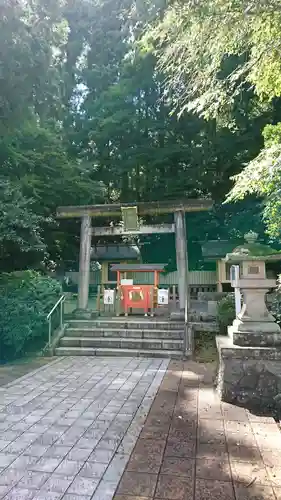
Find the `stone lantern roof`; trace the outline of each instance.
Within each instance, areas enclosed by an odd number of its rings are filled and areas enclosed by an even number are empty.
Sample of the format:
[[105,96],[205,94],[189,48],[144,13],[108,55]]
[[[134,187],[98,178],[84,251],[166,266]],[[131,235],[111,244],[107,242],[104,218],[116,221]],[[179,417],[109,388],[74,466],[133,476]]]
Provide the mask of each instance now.
[[238,262],[250,260],[265,261],[276,261],[281,260],[281,252],[275,249],[268,245],[262,244],[257,242],[258,234],[251,231],[244,235],[245,243],[235,248],[232,252],[227,254],[224,260],[227,262]]

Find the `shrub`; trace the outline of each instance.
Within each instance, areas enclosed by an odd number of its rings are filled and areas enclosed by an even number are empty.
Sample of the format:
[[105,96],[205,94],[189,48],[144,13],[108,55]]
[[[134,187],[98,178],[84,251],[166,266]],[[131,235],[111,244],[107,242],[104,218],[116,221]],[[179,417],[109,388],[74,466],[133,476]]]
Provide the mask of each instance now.
[[[271,294],[271,299],[269,303],[267,303],[268,308],[270,312],[271,312],[275,319],[278,324],[281,325],[281,293],[280,284],[279,284],[277,289]],[[280,282],[280,277],[279,280]]]
[[222,334],[227,334],[227,327],[231,325],[236,316],[235,309],[235,302],[234,295],[230,294],[220,300],[217,307],[217,318],[219,326],[220,332]]
[[34,271],[23,271],[0,275],[0,359],[5,360],[10,359],[14,359],[25,354],[29,351],[34,351],[38,348],[43,347],[48,337],[48,325],[46,320],[46,316],[53,306],[61,294],[61,287],[59,283],[53,279]]

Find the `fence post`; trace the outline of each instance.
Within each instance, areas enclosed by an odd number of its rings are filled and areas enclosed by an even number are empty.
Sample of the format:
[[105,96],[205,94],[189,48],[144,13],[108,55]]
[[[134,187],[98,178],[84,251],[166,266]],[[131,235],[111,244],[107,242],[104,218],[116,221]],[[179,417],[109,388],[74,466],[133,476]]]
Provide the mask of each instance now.
[[120,291],[118,286],[117,285],[116,292],[115,301],[116,306],[115,308],[117,318],[119,315],[120,317]]
[[99,284],[97,287],[97,309],[99,316],[100,314],[100,299],[101,287]]
[[48,321],[49,325],[49,348],[51,348],[51,315]]
[[150,303],[151,306],[150,315],[152,318],[154,315],[154,298],[155,288],[153,287],[151,287],[149,291]]
[[63,326],[63,299],[60,304],[60,330],[62,330]]

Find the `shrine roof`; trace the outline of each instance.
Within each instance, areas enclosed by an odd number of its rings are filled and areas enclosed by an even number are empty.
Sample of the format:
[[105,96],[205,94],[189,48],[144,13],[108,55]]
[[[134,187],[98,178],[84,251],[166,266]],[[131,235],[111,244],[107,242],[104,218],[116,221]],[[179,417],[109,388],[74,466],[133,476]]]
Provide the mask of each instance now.
[[149,272],[158,271],[160,272],[165,270],[165,268],[166,264],[112,264],[109,268],[113,271],[119,271],[123,272],[127,271],[138,272],[138,271],[143,272]]
[[224,258],[226,254],[231,252],[234,247],[238,245],[238,241],[220,240],[208,240],[210,241],[201,242],[202,254],[204,260],[214,261]]

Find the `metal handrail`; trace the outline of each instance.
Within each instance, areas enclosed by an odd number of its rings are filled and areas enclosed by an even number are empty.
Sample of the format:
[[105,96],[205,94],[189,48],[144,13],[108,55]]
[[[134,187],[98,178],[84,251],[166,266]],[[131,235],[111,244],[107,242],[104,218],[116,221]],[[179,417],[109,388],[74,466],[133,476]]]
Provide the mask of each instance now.
[[63,305],[66,297],[64,296],[66,295],[62,295],[56,303],[48,314],[46,318],[48,322],[49,326],[49,334],[48,343],[49,347],[51,347],[52,327],[52,316],[58,307],[59,305],[60,307],[60,328],[62,331],[63,325]]
[[193,332],[192,328],[190,324],[189,317],[190,302],[189,297],[189,288],[187,284],[187,287],[185,299],[184,320],[184,352],[185,356],[188,352],[192,354],[194,349]]

